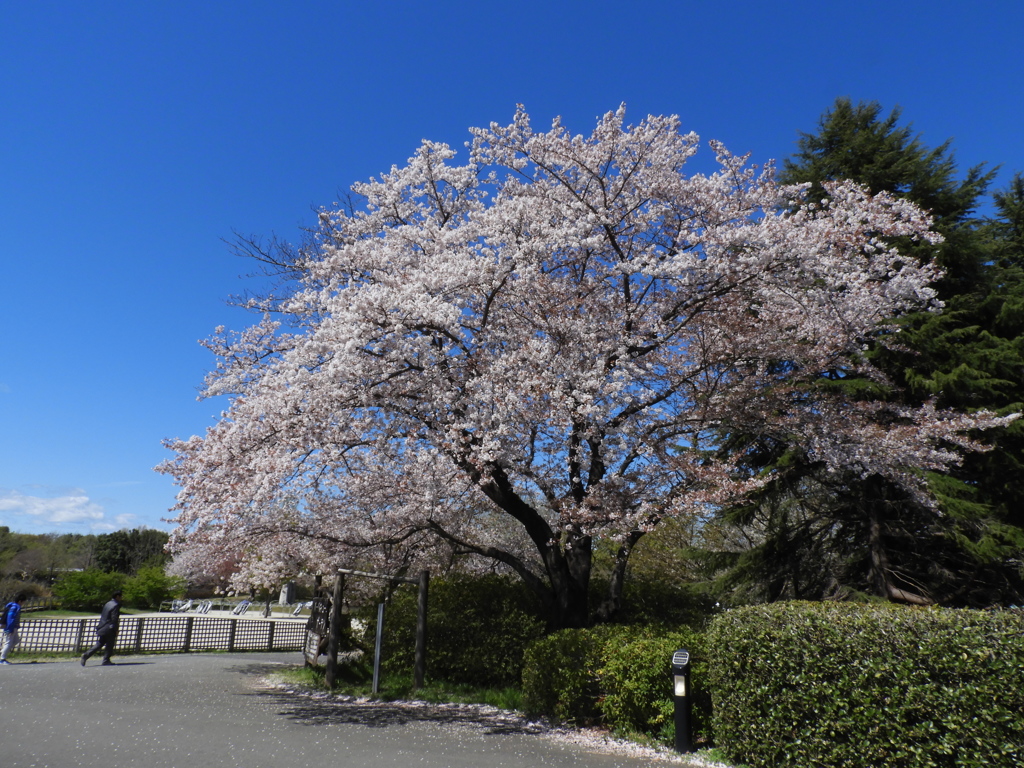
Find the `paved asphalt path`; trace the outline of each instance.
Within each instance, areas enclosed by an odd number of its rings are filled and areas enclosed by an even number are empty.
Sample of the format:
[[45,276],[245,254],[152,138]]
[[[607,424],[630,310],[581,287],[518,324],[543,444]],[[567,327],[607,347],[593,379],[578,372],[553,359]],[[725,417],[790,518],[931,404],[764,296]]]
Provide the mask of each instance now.
[[482,714],[476,708],[416,707],[339,700],[275,689],[260,682],[273,668],[300,662],[297,653],[275,653],[115,656],[116,666],[102,667],[94,657],[84,669],[77,661],[20,664],[14,652],[11,666],[0,666],[0,767],[7,768],[350,768],[362,767],[473,768],[638,768],[651,764],[645,758],[595,753],[544,737],[518,719]]

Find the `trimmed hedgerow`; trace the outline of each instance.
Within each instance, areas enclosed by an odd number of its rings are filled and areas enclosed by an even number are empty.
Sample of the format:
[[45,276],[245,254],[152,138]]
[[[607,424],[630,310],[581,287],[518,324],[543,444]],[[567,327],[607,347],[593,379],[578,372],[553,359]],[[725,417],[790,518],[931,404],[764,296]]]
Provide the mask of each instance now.
[[715,742],[733,759],[754,766],[856,768],[869,765],[897,768],[991,768],[1024,765],[1024,619],[1012,613],[819,603],[792,603],[740,608],[715,618],[708,633]]

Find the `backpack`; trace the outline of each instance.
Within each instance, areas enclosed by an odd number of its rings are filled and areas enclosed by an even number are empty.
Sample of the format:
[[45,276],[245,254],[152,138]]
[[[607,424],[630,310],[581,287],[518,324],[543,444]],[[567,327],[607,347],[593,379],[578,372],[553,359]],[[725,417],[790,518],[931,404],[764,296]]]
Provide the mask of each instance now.
[[4,607],[2,613],[0,616],[0,631],[6,631],[8,628],[8,621],[12,615],[18,616],[16,612],[20,610],[20,605],[15,602],[9,602]]

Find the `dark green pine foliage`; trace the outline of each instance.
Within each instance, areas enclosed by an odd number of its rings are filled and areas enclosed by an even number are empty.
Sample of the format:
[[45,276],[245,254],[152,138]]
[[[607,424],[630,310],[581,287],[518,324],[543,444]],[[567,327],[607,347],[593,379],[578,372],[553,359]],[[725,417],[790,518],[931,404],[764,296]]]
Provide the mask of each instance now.
[[[967,411],[983,408],[1002,414],[1024,412],[1024,275],[1020,234],[1024,219],[1024,190],[1019,174],[1009,189],[995,194],[996,218],[959,229],[957,234],[970,231],[985,260],[976,279],[961,292],[946,296],[943,314],[921,314],[907,319],[903,334],[908,351],[879,350],[877,360],[901,388],[901,397],[913,405],[933,397],[938,406]],[[934,596],[955,604],[978,605],[1021,602],[1024,591],[1024,422],[1020,421],[981,437],[993,447],[989,452],[967,454],[962,465],[947,476],[933,476],[930,481],[945,514],[929,529],[937,545],[923,550],[947,576]]]
[[927,148],[909,125],[900,126],[901,109],[896,108],[883,120],[880,105],[875,102],[853,105],[849,99],[841,97],[821,119],[817,134],[801,133],[797,154],[785,161],[779,179],[786,183],[811,183],[810,197],[820,201],[825,194],[821,186],[824,181],[851,179],[875,192],[886,191],[914,202],[933,216],[935,229],[947,239],[941,246],[899,243],[902,248],[927,261],[935,258],[947,273],[937,286],[941,299],[974,290],[986,280],[985,265],[987,258],[983,239],[979,239],[974,214],[980,197],[984,195],[995,174],[981,166],[971,167],[963,179],[957,179],[957,167],[948,141],[933,149]]
[[[968,457],[953,474],[928,478],[942,512],[921,507],[881,477],[827,477],[795,446],[761,435],[732,435],[730,448],[744,450],[752,471],[771,471],[775,481],[752,503],[726,511],[725,518],[749,532],[754,545],[736,558],[723,583],[750,599],[825,598],[859,593],[906,602],[980,606],[1018,602],[1024,597],[1024,477],[1021,473],[1024,424],[1018,422],[1003,430],[981,436],[995,449]],[[821,120],[816,134],[802,134],[795,157],[785,162],[780,178],[787,183],[811,183],[811,198],[823,198],[822,182],[849,178],[876,192],[888,191],[928,209],[945,241],[941,246],[899,242],[900,247],[924,260],[936,259],[946,273],[936,287],[946,309],[940,314],[922,312],[903,319],[899,347],[878,347],[869,354],[892,382],[886,387],[844,374],[821,382],[855,399],[876,398],[917,406],[933,398],[938,406],[966,410],[986,409],[1007,413],[1024,410],[1024,283],[1021,272],[1024,237],[1024,184],[1020,176],[995,198],[998,218],[985,222],[974,211],[995,174],[977,165],[959,179],[949,141],[931,150],[901,121],[898,108],[884,118],[878,103],[856,104],[841,98]]]

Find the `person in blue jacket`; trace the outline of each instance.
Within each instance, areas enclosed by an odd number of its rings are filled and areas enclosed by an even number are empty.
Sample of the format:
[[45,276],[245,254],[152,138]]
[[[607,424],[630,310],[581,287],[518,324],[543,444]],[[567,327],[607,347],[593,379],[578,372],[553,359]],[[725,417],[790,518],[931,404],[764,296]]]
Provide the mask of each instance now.
[[85,666],[87,660],[100,649],[104,648],[103,665],[112,665],[111,656],[116,643],[119,626],[119,622],[122,591],[117,589],[112,595],[111,600],[106,603],[101,612],[100,619],[96,629],[98,638],[96,644],[81,657],[81,665]]
[[7,660],[8,652],[21,641],[18,631],[20,623],[21,605],[24,595],[18,594],[4,607],[1,622],[3,629],[0,645],[0,664],[8,665],[12,663]]

